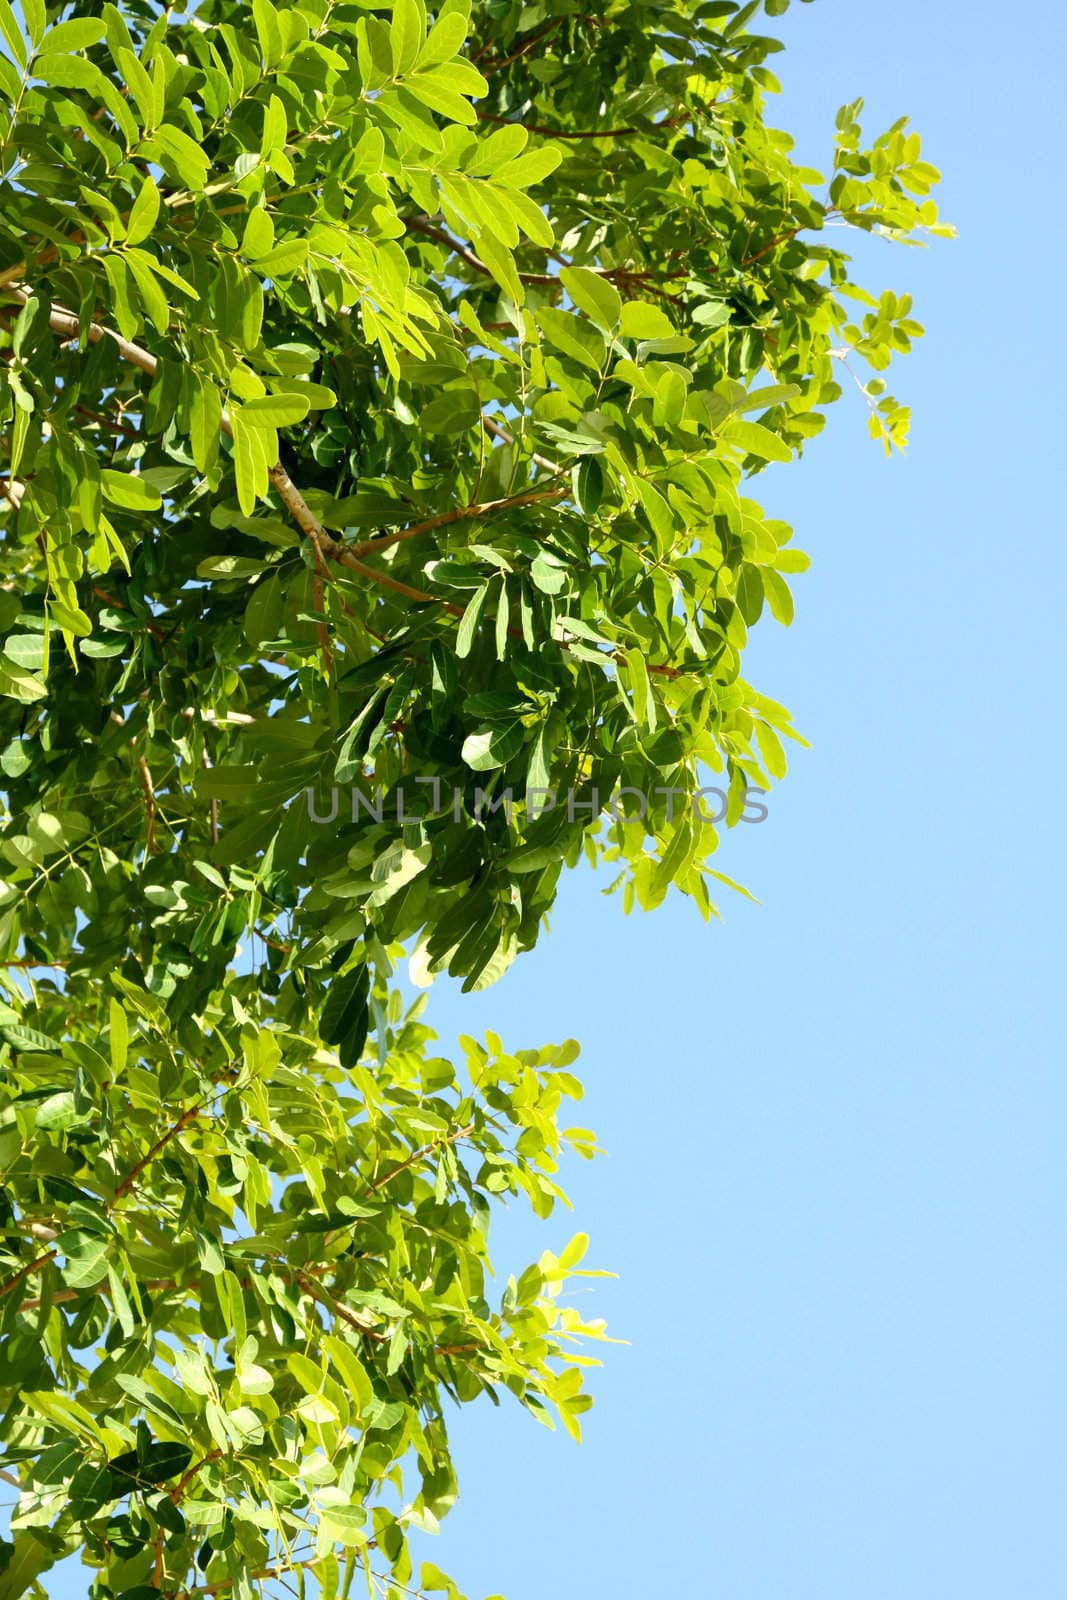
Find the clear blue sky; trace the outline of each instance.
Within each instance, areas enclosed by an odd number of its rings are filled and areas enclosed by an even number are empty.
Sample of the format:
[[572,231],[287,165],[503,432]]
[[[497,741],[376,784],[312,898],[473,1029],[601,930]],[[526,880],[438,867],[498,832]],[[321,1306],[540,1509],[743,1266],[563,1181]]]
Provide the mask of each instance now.
[[[867,249],[871,286],[912,289],[928,334],[895,383],[916,413],[908,457],[887,462],[866,436],[862,400],[852,393],[803,466],[764,479],[763,496],[814,556],[791,631],[757,629],[749,677],[791,707],[815,748],[799,755],[766,823],[731,835],[721,861],[763,898],[761,910],[735,901],[724,926],[705,929],[685,904],[629,919],[587,879],[571,883],[542,946],[483,997],[430,997],[443,1034],[494,1026],[515,1045],[574,1034],[583,1039],[588,1120],[611,1154],[574,1172],[575,1222],[592,1234],[591,1259],[622,1274],[595,1297],[629,1347],[609,1350],[580,1450],[521,1414],[476,1407],[455,1426],[463,1496],[432,1554],[476,1599],[499,1590],[511,1600],[639,1600],[678,1594],[716,1600],[1052,1600],[1067,1583],[1067,1344],[1062,812],[1064,656],[1062,6],[820,0],[771,25],[790,45],[774,64],[787,89],[777,121],[822,168],[836,106],[863,93],[872,132],[908,112],[945,175],[943,205],[962,237],[929,250]],[[569,1220],[529,1226],[516,1216],[496,1235],[496,1256],[518,1266],[569,1235]]]
[[[592,1234],[591,1260],[621,1273],[594,1301],[629,1347],[609,1348],[580,1450],[513,1408],[468,1407],[455,1426],[463,1497],[430,1554],[477,1600],[653,1600],[1054,1600],[1067,1572],[1067,1336],[1063,936],[1063,337],[1062,6],[1045,0],[1016,13],[985,2],[816,0],[776,24],[791,47],[776,63],[787,89],[778,121],[820,167],[837,105],[864,93],[872,131],[909,112],[946,175],[943,203],[962,238],[926,252],[867,248],[871,286],[913,290],[929,334],[896,382],[916,411],[910,454],[888,464],[868,438],[861,398],[850,394],[802,467],[767,477],[760,491],[815,558],[792,630],[757,631],[749,677],[791,707],[815,749],[798,757],[765,825],[737,830],[721,859],[765,904],[728,904],[726,926],[705,929],[685,904],[631,920],[585,876],[569,884],[547,939],[487,995],[461,999],[439,984],[430,1011],[445,1038],[494,1026],[513,1045],[580,1036],[589,1120],[611,1155],[570,1173],[577,1214],[537,1226],[510,1215],[494,1240],[499,1264],[517,1269],[580,1226]],[[85,1573],[68,1567],[52,1594],[84,1595]]]

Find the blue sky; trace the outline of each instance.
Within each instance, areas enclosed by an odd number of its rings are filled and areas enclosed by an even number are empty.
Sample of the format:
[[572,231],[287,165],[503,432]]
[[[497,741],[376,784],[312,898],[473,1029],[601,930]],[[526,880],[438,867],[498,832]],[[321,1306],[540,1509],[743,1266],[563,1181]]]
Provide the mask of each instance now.
[[[767,475],[757,491],[814,558],[791,631],[764,624],[753,638],[748,677],[790,706],[814,748],[798,755],[765,823],[728,837],[719,863],[762,897],[761,908],[725,902],[726,924],[707,929],[684,903],[627,920],[588,874],[574,875],[541,946],[482,997],[435,986],[429,1012],[445,1039],[494,1026],[513,1046],[578,1035],[590,1122],[610,1154],[567,1173],[576,1213],[539,1225],[509,1213],[494,1240],[499,1266],[516,1269],[581,1226],[593,1236],[589,1262],[620,1273],[592,1302],[629,1345],[609,1348],[580,1450],[511,1408],[467,1407],[454,1426],[463,1497],[430,1554],[476,1599],[635,1600],[676,1594],[746,1600],[1052,1600],[1067,1568],[1067,1452],[1064,1132],[1067,1102],[1061,1045],[1062,545],[1062,219],[1059,121],[1064,25],[1053,0],[1029,6],[1024,30],[1000,5],[819,0],[770,25],[790,43],[775,65],[787,89],[777,122],[797,134],[805,160],[824,168],[836,106],[863,93],[871,132],[910,112],[946,177],[942,204],[962,238],[921,253],[865,243],[868,285],[913,291],[928,334],[893,385],[915,408],[911,451],[889,463],[867,437],[862,399],[850,392],[802,467]],[[67,1570],[54,1595],[83,1596],[87,1575]]]
[[819,0],[770,25],[790,46],[774,63],[786,91],[774,121],[796,134],[804,158],[823,170],[836,106],[863,93],[871,133],[908,112],[945,177],[942,205],[961,237],[921,252],[865,242],[866,284],[912,291],[927,334],[892,385],[915,409],[910,452],[888,463],[867,437],[862,399],[849,393],[803,465],[764,477],[757,492],[813,556],[792,630],[760,625],[749,658],[749,678],[790,706],[814,749],[798,753],[766,823],[728,837],[720,862],[762,897],[762,908],[726,903],[727,923],[706,930],[686,904],[627,919],[586,875],[571,882],[540,948],[483,997],[433,990],[430,1013],[445,1037],[493,1026],[515,1045],[577,1034],[588,1093],[581,1120],[596,1128],[610,1155],[570,1173],[576,1213],[539,1226],[510,1215],[494,1241],[500,1264],[518,1267],[580,1226],[592,1235],[590,1262],[621,1274],[593,1300],[629,1347],[609,1348],[580,1450],[519,1413],[474,1407],[454,1425],[463,1495],[432,1555],[473,1595],[542,1600],[690,1595],[750,1600],[1051,1600],[1067,1568],[1067,1313],[1063,1147],[1067,1110],[1062,1033],[1063,554],[1062,77],[1063,8],[1042,0],[1014,24],[1000,5]]

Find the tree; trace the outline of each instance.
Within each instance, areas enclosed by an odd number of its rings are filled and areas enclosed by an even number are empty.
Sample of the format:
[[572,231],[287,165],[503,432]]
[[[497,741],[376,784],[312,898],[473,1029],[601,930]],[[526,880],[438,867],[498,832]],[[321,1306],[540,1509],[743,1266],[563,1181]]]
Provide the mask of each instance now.
[[776,41],[751,31],[759,5],[575,4],[404,0],[207,0],[197,9],[1,1],[0,423],[3,435],[0,910],[0,1403],[4,1480],[19,1490],[0,1596],[38,1593],[50,1564],[81,1549],[99,1599],[252,1593],[291,1571],[305,1594],[457,1592],[433,1564],[414,1572],[409,1531],[434,1528],[455,1497],[446,1405],[504,1393],[578,1435],[590,1326],[565,1301],[587,1243],[581,1234],[488,1297],[486,1236],[493,1199],[515,1193],[551,1213],[561,1151],[596,1147],[560,1110],[579,1095],[572,1042],[538,1051],[465,1040],[462,1072],[435,1052],[433,1032],[390,982],[404,954],[420,987],[447,969],[471,989],[492,982],[539,936],[565,865],[611,862],[627,906],[656,907],[673,886],[711,916],[717,830],[785,772],[790,715],[740,676],[747,631],[766,614],[787,625],[806,558],[748,494],[747,478],[799,454],[851,372],[886,450],[904,441],[908,417],[878,376],[919,332],[908,297],[860,289],[828,223],[908,241],[939,231],[931,168],[903,121],[866,146],[857,102],[838,113],[829,188],[763,119]]

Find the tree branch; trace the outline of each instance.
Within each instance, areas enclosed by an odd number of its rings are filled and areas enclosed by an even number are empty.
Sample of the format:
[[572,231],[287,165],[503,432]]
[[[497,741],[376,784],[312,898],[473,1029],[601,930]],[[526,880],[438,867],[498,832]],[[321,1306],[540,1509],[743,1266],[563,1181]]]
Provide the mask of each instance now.
[[115,1190],[110,1203],[112,1205],[131,1190],[139,1176],[172,1140],[193,1120],[205,1109],[205,1102],[201,1102],[186,1110],[170,1129],[155,1142],[146,1154],[128,1173]]
[[[563,487],[550,490],[531,490],[497,500],[475,504],[441,513],[394,533],[353,545],[340,547],[340,559],[344,559],[349,553],[357,557],[376,554],[408,539],[453,523],[489,515],[495,511],[558,499],[568,491]],[[557,467],[553,470],[558,474],[562,469]]]
[[[521,46],[506,57],[495,60],[491,59],[480,69],[484,75],[502,70],[535,47],[538,43],[550,36],[562,26],[564,18],[559,17],[543,25],[526,40]],[[470,58],[477,64],[492,46],[487,42]]]
[[2,1284],[0,1284],[0,1299],[4,1297],[28,1277],[53,1260],[58,1253],[56,1249],[52,1248],[26,1264],[16,1273]]
[[565,140],[599,139],[624,137],[664,131],[679,125],[686,119],[680,115],[655,123],[647,130],[632,126],[595,130],[564,130],[522,122],[517,119],[499,115],[478,109],[476,113],[480,120],[497,124],[522,126],[527,132],[543,137]]
[[434,1141],[420,1148],[363,1191],[362,1198],[367,1198],[375,1194],[403,1172],[434,1151],[448,1145],[452,1145],[469,1136],[473,1130],[473,1123],[455,1131],[443,1139]]
[[[516,440],[511,433],[492,418],[483,412],[482,419],[485,426],[496,436],[512,447],[516,446]],[[561,475],[566,469],[551,461],[537,452],[533,452],[530,459],[553,475]]]
[[17,511],[25,494],[26,484],[20,480],[9,477],[0,477],[0,492],[13,508]]
[[[492,277],[491,269],[470,250],[446,231],[424,219],[407,217],[403,219],[406,231],[420,233],[444,245],[482,275]],[[557,276],[550,274],[534,273],[519,271],[518,278],[522,282],[534,285],[562,287]]]
[[[492,277],[491,269],[467,247],[445,230],[421,217],[406,217],[402,219],[407,232],[422,234],[442,244],[482,275]],[[658,287],[655,274],[623,267],[590,269],[604,279],[624,289],[637,287],[644,291],[677,304],[679,298]],[[520,282],[560,290],[563,286],[558,275],[520,271],[516,272]],[[554,252],[549,253],[563,266],[570,266],[571,262]],[[679,271],[663,275],[670,278],[689,277],[688,271]]]
[[142,755],[138,759],[138,768],[145,797],[147,824],[146,857],[155,853],[156,839],[156,810],[154,786],[146,758]]
[[[370,583],[400,595],[416,604],[438,604],[453,615],[462,616],[464,608],[366,565],[360,556],[379,553],[395,544],[436,528],[517,506],[565,497],[566,488],[527,491],[504,499],[455,509],[380,538],[349,547],[334,539],[317,518],[279,460],[268,472],[269,480],[301,531],[311,540],[317,561],[332,560],[348,568]],[[90,343],[109,337],[126,359],[153,377],[159,364],[153,354],[94,321],[87,326]],[[410,231],[421,232],[442,240],[485,272],[489,270],[448,234],[417,217],[404,221]],[[49,317],[52,328],[70,338],[80,332],[79,318],[63,308],[55,308]],[[623,281],[639,281],[646,275],[615,269],[601,275]],[[680,669],[649,663],[651,673],[672,677],[679,675]],[[20,285],[7,287],[6,292],[24,304],[30,292]],[[556,284],[559,280],[547,275],[519,275],[527,280]],[[224,411],[221,422],[222,431],[232,438],[232,424]],[[559,474],[563,470],[541,457],[538,463]]]

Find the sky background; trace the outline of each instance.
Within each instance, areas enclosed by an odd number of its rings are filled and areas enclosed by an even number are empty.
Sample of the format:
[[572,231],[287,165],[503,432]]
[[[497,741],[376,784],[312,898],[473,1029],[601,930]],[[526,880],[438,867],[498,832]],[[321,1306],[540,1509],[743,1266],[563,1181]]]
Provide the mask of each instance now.
[[[580,1450],[513,1407],[468,1406],[453,1425],[463,1497],[429,1554],[476,1600],[642,1600],[677,1594],[719,1600],[1049,1600],[1062,1592],[1067,1561],[1067,1312],[1063,1151],[1067,1106],[1062,1042],[1063,547],[1062,8],[1054,0],[1010,14],[981,0],[818,0],[769,25],[790,47],[774,64],[787,90],[773,121],[796,134],[803,159],[825,171],[836,106],[863,93],[871,133],[909,112],[944,175],[943,206],[962,238],[918,252],[857,239],[868,287],[912,291],[929,334],[892,386],[916,412],[909,455],[887,462],[869,438],[861,396],[849,391],[802,466],[766,475],[757,492],[814,557],[791,631],[761,624],[746,659],[749,680],[789,705],[815,747],[798,755],[765,823],[727,838],[719,862],[763,899],[760,909],[732,899],[723,926],[704,927],[686,902],[627,919],[589,874],[572,876],[546,939],[488,994],[462,998],[439,982],[429,1010],[444,1039],[495,1027],[513,1047],[578,1035],[589,1096],[577,1119],[596,1128],[609,1155],[565,1172],[576,1210],[542,1225],[510,1212],[493,1237],[498,1266],[516,1270],[581,1227],[593,1236],[589,1263],[619,1272],[591,1301],[629,1345],[609,1348]],[[86,1573],[69,1565],[48,1584],[57,1600],[85,1595]]]
[[688,1595],[730,1600],[1052,1600],[1067,1572],[1067,1342],[1062,820],[1063,696],[1063,7],[1046,0],[1013,14],[979,0],[817,0],[768,25],[789,47],[773,64],[786,91],[771,121],[792,131],[804,160],[825,171],[835,108],[862,93],[871,134],[907,112],[945,176],[941,204],[961,237],[920,252],[857,239],[867,287],[912,291],[927,334],[891,385],[915,409],[911,448],[889,463],[867,436],[863,399],[849,391],[802,466],[767,474],[755,492],[813,556],[790,631],[761,623],[746,658],[749,681],[788,704],[814,749],[797,753],[765,825],[738,828],[719,860],[763,899],[762,908],[724,901],[725,925],[705,928],[686,902],[626,919],[592,876],[574,875],[540,947],[483,997],[432,990],[429,1013],[445,1039],[495,1026],[513,1046],[578,1035],[588,1096],[577,1120],[596,1128],[609,1155],[567,1171],[576,1211],[540,1225],[511,1214],[494,1237],[494,1259],[516,1269],[581,1226],[593,1236],[589,1262],[621,1274],[591,1302],[630,1345],[608,1348],[580,1449],[513,1408],[467,1407],[454,1425],[462,1498],[430,1554],[472,1595],[544,1600]]

